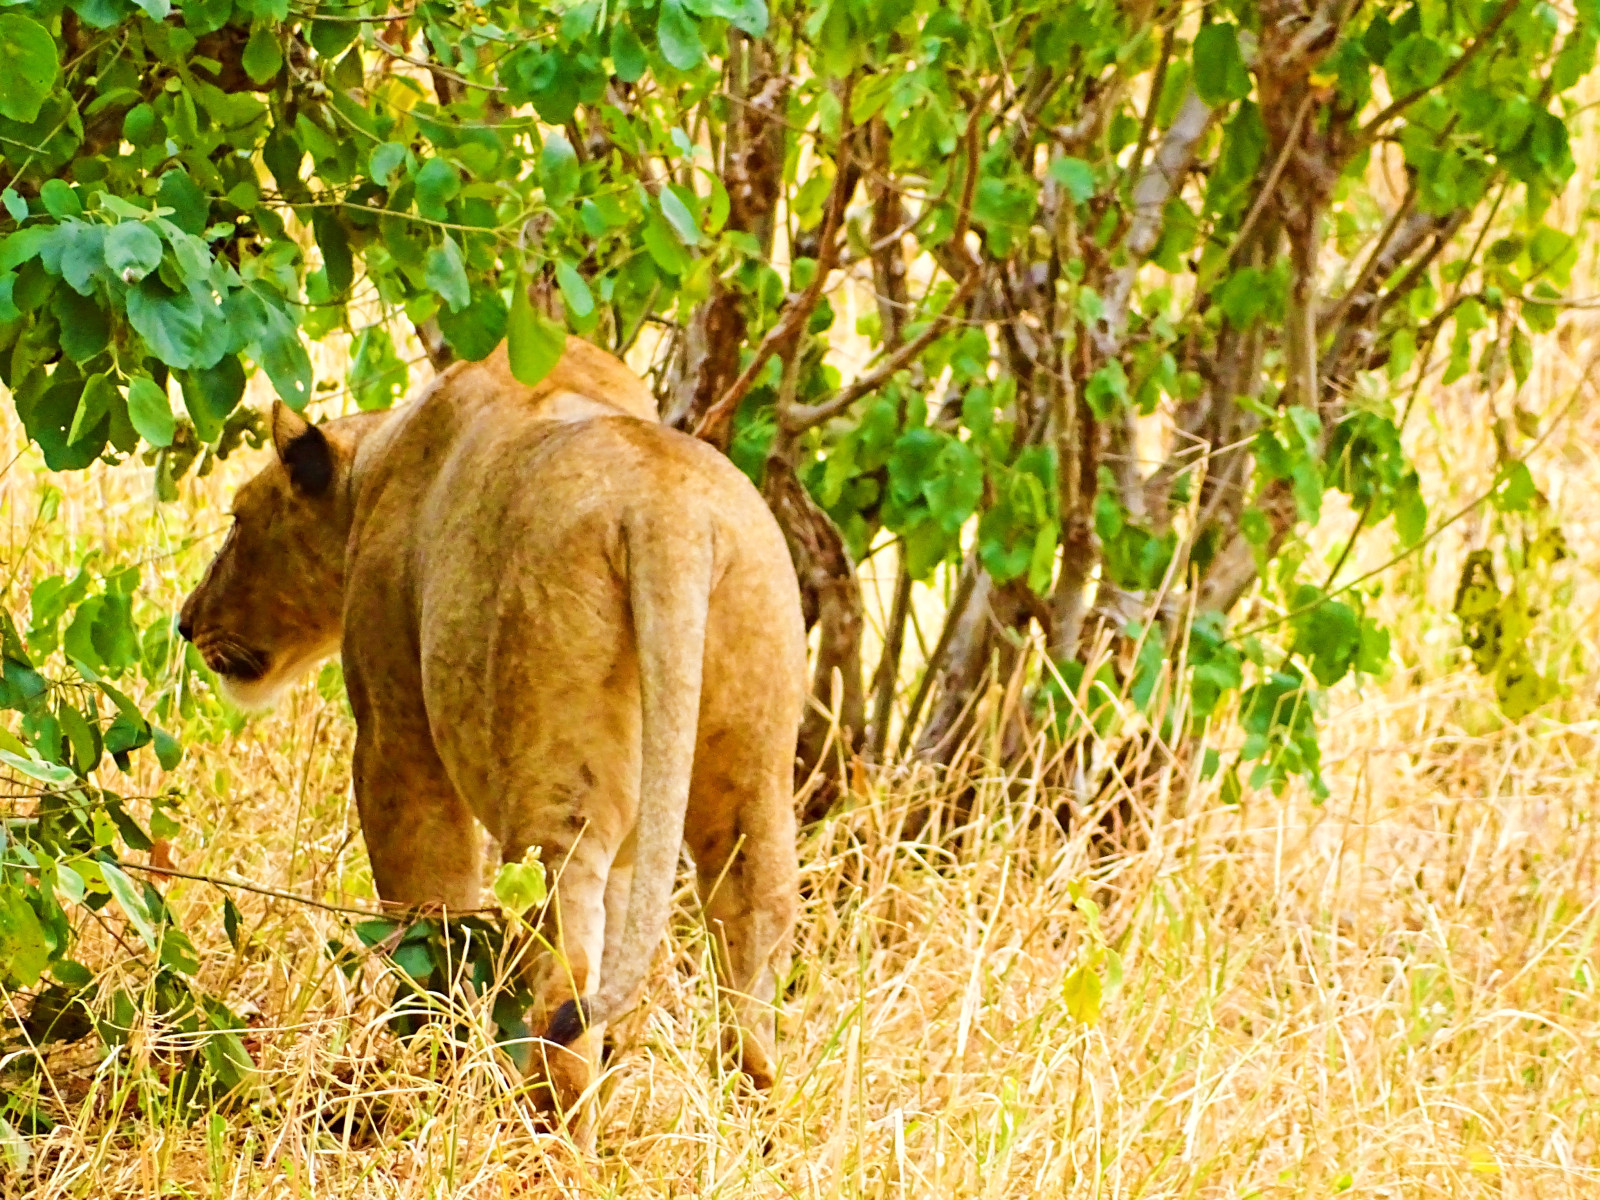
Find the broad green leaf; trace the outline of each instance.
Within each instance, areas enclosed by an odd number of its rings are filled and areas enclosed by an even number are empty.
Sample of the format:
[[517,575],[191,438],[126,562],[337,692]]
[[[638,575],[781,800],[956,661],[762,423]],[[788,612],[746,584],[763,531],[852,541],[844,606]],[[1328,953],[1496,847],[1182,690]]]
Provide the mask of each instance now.
[[690,207],[680,196],[676,186],[669,185],[661,190],[659,201],[662,213],[678,238],[687,246],[698,246],[704,240]]
[[445,338],[459,356],[470,361],[478,361],[490,355],[507,335],[507,309],[499,294],[491,290],[479,290],[466,307],[458,312],[440,310],[437,318]]
[[466,274],[465,263],[459,247],[451,236],[446,234],[441,243],[428,251],[424,264],[424,279],[426,284],[440,295],[449,306],[451,312],[459,312],[467,306],[471,298],[470,285]]
[[102,861],[98,865],[102,875],[111,893],[149,948],[155,951],[157,942],[154,924],[143,897],[126,874],[114,864]]
[[461,189],[461,180],[455,167],[445,159],[436,156],[423,164],[414,177],[415,194],[418,210],[424,216],[437,221],[446,221],[449,215],[446,205],[458,195]]
[[404,163],[409,152],[404,144],[392,141],[383,143],[373,148],[369,156],[369,174],[373,181],[384,187],[389,187],[390,178],[396,169]]
[[68,443],[75,443],[94,430],[106,419],[116,398],[116,390],[107,373],[101,372],[90,377],[85,383],[73,421],[68,434]]
[[1193,47],[1195,89],[1202,100],[1213,106],[1244,98],[1250,93],[1251,81],[1240,50],[1236,28],[1231,22],[1214,22],[1203,27],[1196,36]]
[[204,303],[197,299],[194,291],[173,292],[152,275],[127,293],[126,306],[129,322],[159,360],[174,369],[192,369],[213,366],[227,350],[228,330],[220,310],[208,297]]
[[524,279],[519,276],[513,287],[512,303],[507,328],[507,350],[510,368],[515,378],[527,386],[534,386],[544,379],[558,362],[565,349],[565,332],[559,325],[533,308]]
[[554,208],[565,205],[576,193],[580,180],[580,170],[574,148],[561,132],[552,132],[545,139],[540,158],[540,180],[547,204]]
[[0,86],[0,115],[26,125],[37,119],[44,102],[53,89],[60,69],[55,40],[45,26],[16,12],[0,13]]
[[70,768],[27,757],[5,750],[0,750],[0,763],[37,781],[53,786],[61,786],[73,783],[77,779],[76,775]]
[[1128,401],[1128,381],[1123,368],[1119,362],[1113,360],[1094,372],[1085,388],[1085,399],[1097,417],[1103,420],[1110,416]]
[[289,407],[297,411],[303,410],[311,397],[312,369],[310,359],[295,325],[283,311],[273,304],[263,304],[264,322],[257,338],[259,353],[258,360],[278,394]]
[[1098,1024],[1101,1008],[1102,986],[1100,978],[1096,971],[1086,964],[1077,967],[1066,976],[1062,986],[1063,1001],[1069,1016],[1086,1025],[1092,1026]]
[[[197,237],[203,233],[208,223],[210,202],[204,191],[198,186],[188,172],[179,166],[162,173],[156,196],[157,205],[174,210],[166,219],[188,234]],[[204,269],[195,272],[196,277],[203,278],[208,272]],[[209,255],[205,255],[206,265],[209,266]],[[187,239],[177,239],[181,243]]]
[[175,423],[167,393],[147,375],[138,374],[131,379],[127,393],[128,415],[135,429],[151,446],[164,447],[170,445],[175,432]]
[[317,243],[322,255],[325,273],[329,285],[335,293],[343,293],[350,288],[354,276],[353,261],[348,235],[343,224],[333,212],[319,209],[313,219],[313,227]]
[[693,70],[704,60],[704,50],[696,21],[687,12],[681,0],[661,0],[657,31],[657,35],[662,55],[670,65],[681,71]]
[[555,270],[556,278],[564,299],[574,315],[581,319],[587,317],[594,312],[595,305],[592,293],[587,283],[574,267],[564,260],[557,263]]
[[768,29],[769,19],[767,7],[763,0],[685,0],[685,6],[691,11],[701,16],[723,18],[754,39],[764,37]]
[[152,731],[154,750],[161,769],[170,771],[175,768],[182,759],[183,751],[181,743],[171,734],[156,726]]
[[236,408],[244,393],[246,380],[242,364],[235,354],[227,354],[214,367],[181,373],[180,380],[185,407],[201,440],[209,443],[217,440],[227,418]]
[[1096,185],[1093,169],[1090,164],[1081,159],[1069,156],[1063,156],[1055,159],[1050,166],[1050,176],[1064,187],[1076,203],[1082,204],[1094,195]]
[[396,354],[392,337],[384,327],[375,325],[363,330],[352,347],[348,382],[359,407],[367,411],[388,409],[404,393],[409,377],[408,369]]
[[609,51],[617,77],[621,82],[629,84],[636,82],[645,75],[648,65],[645,49],[629,24],[619,19],[610,32]]
[[76,193],[70,184],[61,179],[49,179],[41,186],[39,194],[47,212],[59,220],[82,215],[83,210]]
[[137,283],[160,265],[164,249],[159,236],[151,226],[139,221],[122,221],[109,229],[105,235],[104,246],[104,260],[109,269],[125,283]]
[[0,890],[0,969],[13,987],[30,988],[36,984],[49,963],[50,951],[45,932],[33,908],[18,890],[8,887]]
[[265,84],[276,76],[282,67],[283,59],[277,33],[265,24],[254,27],[241,58],[241,65],[252,80],[259,84]]

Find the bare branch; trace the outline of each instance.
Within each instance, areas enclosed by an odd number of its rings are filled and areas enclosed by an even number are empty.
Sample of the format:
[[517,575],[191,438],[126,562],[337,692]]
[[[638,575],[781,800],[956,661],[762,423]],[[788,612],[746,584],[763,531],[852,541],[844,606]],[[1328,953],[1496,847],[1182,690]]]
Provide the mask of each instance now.
[[839,253],[839,233],[856,176],[848,169],[849,143],[855,128],[850,122],[847,84],[843,120],[835,163],[836,171],[834,183],[826,202],[818,244],[819,248],[814,278],[803,291],[791,297],[781,318],[765,336],[749,363],[694,428],[694,435],[704,440],[715,440],[732,416],[770,358],[797,338],[823,295]]
[[1127,311],[1135,277],[1160,236],[1163,212],[1168,199],[1179,186],[1193,163],[1195,148],[1214,118],[1214,110],[1191,90],[1149,164],[1134,187],[1133,200],[1134,213],[1124,244],[1129,260],[1112,274],[1105,292],[1103,312],[1093,331],[1096,349],[1104,359],[1114,357],[1120,349],[1126,325]]
[[779,420],[787,430],[798,432],[814,427],[843,412],[858,400],[881,386],[920,355],[945,329],[977,286],[983,275],[982,264],[966,244],[979,167],[981,144],[979,123],[988,101],[998,86],[995,82],[979,100],[969,116],[964,137],[966,145],[966,171],[954,229],[947,243],[957,260],[964,260],[965,273],[957,289],[944,309],[918,335],[895,350],[876,368],[822,401],[809,405],[788,405],[780,407]]

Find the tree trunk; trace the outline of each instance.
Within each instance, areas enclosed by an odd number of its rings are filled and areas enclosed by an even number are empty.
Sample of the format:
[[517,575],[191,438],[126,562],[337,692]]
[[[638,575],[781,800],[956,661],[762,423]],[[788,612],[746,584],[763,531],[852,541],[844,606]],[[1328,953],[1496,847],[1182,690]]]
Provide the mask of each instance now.
[[[723,175],[729,198],[728,229],[755,235],[765,255],[770,256],[776,231],[776,209],[783,185],[784,137],[783,117],[790,79],[777,70],[769,45],[731,29],[727,84],[732,111],[728,124]],[[664,421],[676,429],[692,430],[739,374],[741,352],[749,334],[743,296],[718,277],[709,298],[693,312],[668,387]],[[712,433],[713,444],[726,451],[731,421]]]
[[[796,568],[808,621],[819,628],[819,642],[812,687],[813,702],[803,718],[799,741],[800,772],[807,775],[820,767],[827,776],[837,778],[839,766],[857,751],[865,726],[865,697],[861,661],[863,606],[857,571],[837,527],[806,491],[787,456],[776,447],[766,466],[764,494],[782,529]],[[837,792],[825,787],[814,797],[803,817],[810,820],[823,814]],[[840,741],[829,756],[829,738],[836,722]],[[834,680],[836,672],[840,681],[836,696]]]

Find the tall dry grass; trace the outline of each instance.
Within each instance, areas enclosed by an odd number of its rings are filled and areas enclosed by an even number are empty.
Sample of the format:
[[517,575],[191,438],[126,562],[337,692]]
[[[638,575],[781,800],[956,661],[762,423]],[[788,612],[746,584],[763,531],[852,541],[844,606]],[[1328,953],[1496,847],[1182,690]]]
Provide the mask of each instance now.
[[[1463,668],[1447,609],[1462,551],[1492,533],[1463,520],[1393,575],[1381,605],[1398,630],[1389,680],[1337,692],[1325,724],[1331,798],[1254,794],[1228,809],[1182,765],[1157,778],[1145,845],[1096,866],[1085,830],[1064,835],[1051,815],[1063,797],[968,760],[973,809],[951,837],[905,839],[903,825],[936,785],[910,770],[864,777],[842,812],[804,835],[806,902],[784,1014],[785,1073],[770,1102],[755,1101],[718,1071],[707,945],[684,889],[672,940],[610,1063],[597,1157],[584,1157],[536,1128],[514,1083],[482,1037],[464,1050],[398,1045],[384,1029],[379,965],[347,981],[323,952],[341,919],[301,905],[239,893],[250,949],[239,958],[223,936],[216,888],[173,881],[166,894],[200,942],[206,980],[251,1014],[262,1084],[243,1106],[182,1121],[139,1082],[165,1049],[157,1031],[136,1037],[127,1060],[61,1052],[41,1086],[61,1119],[5,1191],[16,1196],[1030,1196],[1591,1196],[1600,1194],[1600,1064],[1594,823],[1596,631],[1599,412],[1581,402],[1533,463],[1575,547],[1570,596],[1546,631],[1562,643],[1570,696],[1515,727],[1496,719],[1487,684]],[[306,683],[274,713],[191,747],[178,773],[185,829],[172,848],[178,867],[357,906],[372,890],[347,795],[351,728],[343,707]],[[12,604],[27,580],[90,549],[144,546],[147,601],[170,608],[202,566],[227,478],[206,481],[181,506],[153,507],[141,468],[50,478],[25,454],[3,476]],[[1480,440],[1453,436],[1484,403],[1464,389],[1436,394],[1415,449],[1450,465],[1434,475],[1440,512],[1493,476]],[[1124,970],[1093,1027],[1069,1016],[1061,986],[1090,932],[1078,899],[1087,883]],[[1584,361],[1590,332],[1580,327],[1541,356],[1540,394],[1558,407]],[[110,932],[88,924],[84,956],[131,980]],[[34,527],[35,500],[44,485],[67,487],[57,521]],[[159,782],[144,773],[119,788],[133,795]]]

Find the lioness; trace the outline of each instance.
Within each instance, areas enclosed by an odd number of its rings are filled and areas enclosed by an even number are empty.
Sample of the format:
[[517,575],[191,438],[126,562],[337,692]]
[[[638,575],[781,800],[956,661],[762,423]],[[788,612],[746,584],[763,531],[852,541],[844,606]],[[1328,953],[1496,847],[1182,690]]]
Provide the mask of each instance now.
[[759,1087],[773,1075],[775,975],[798,907],[792,766],[805,691],[805,639],[796,577],[781,533],[754,486],[711,446],[661,426],[646,385],[613,356],[572,337],[558,366],[534,389],[513,379],[503,348],[482,363],[453,365],[403,407],[312,425],[279,403],[272,412],[275,460],[238,490],[232,530],[182,611],[179,625],[238,703],[265,704],[307,666],[339,649],[356,724],[353,789],[379,895],[389,904],[470,909],[480,904],[481,821],[510,862],[535,845],[555,877],[550,936],[559,956],[538,970],[536,1022],[553,1103],[570,1112],[595,1077],[602,1025],[632,1004],[665,930],[680,846],[687,840],[736,1020],[728,1048]]

